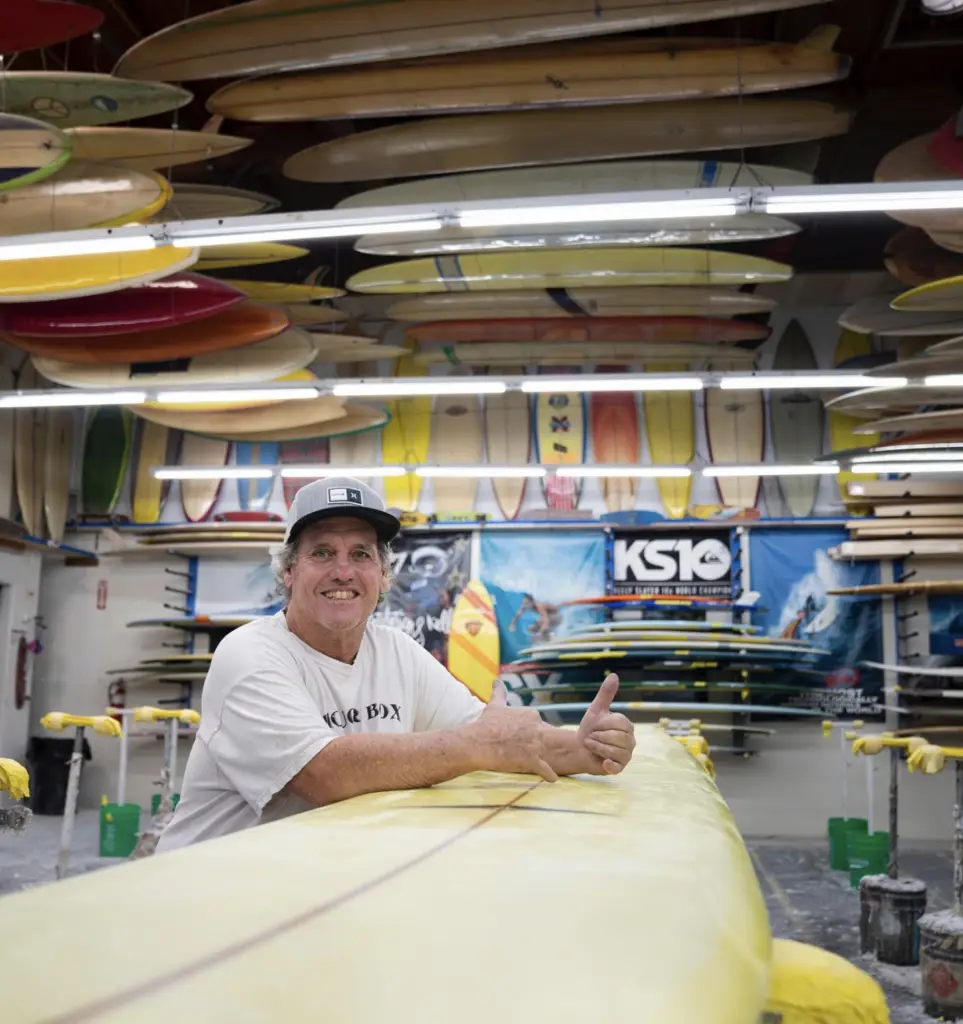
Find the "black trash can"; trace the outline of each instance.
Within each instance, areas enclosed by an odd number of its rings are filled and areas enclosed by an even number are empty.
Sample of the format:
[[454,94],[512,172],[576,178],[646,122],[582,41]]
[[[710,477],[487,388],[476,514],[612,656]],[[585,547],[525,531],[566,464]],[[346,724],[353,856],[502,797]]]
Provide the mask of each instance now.
[[[74,738],[31,737],[27,749],[27,759],[30,776],[31,795],[28,803],[33,812],[40,815],[64,815],[69,773],[69,764],[74,744]],[[84,760],[89,761],[92,756],[90,747],[85,738],[83,752]]]

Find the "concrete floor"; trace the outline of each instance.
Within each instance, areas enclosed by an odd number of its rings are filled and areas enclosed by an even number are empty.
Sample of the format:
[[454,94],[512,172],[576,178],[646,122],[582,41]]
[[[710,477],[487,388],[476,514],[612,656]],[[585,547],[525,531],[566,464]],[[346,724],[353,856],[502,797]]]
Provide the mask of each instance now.
[[[812,943],[846,957],[878,979],[888,996],[893,1024],[922,1024],[933,1020],[923,1013],[919,999],[919,974],[917,968],[897,968],[878,964],[859,954],[857,893],[849,887],[847,875],[828,869],[826,842],[768,840],[747,841],[763,889],[774,935]],[[0,835],[0,896],[54,881],[61,822],[58,817],[34,816],[22,836]],[[901,851],[901,873],[923,879],[928,885],[929,909],[936,910],[949,906],[952,876],[952,855],[947,847],[930,843]],[[70,862],[71,875],[104,868],[123,862],[99,857],[99,812],[90,810],[78,813]]]

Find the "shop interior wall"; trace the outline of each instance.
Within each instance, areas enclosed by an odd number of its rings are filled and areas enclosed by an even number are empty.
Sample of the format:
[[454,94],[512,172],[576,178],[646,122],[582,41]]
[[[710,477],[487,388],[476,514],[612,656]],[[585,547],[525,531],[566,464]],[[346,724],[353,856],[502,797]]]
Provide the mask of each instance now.
[[[49,709],[94,713],[107,706],[108,670],[132,665],[158,652],[160,644],[173,639],[169,631],[129,630],[126,622],[160,615],[166,598],[164,565],[182,570],[182,559],[104,558],[97,568],[67,567],[53,559],[44,561],[40,613],[45,624],[43,653],[36,658],[33,700],[29,707],[31,730],[36,730],[39,717]],[[752,836],[775,835],[816,838],[824,834],[826,818],[840,812],[840,762],[816,723],[776,723],[777,735],[757,743],[762,754],[743,761],[721,753],[717,759],[721,787],[743,832]],[[908,839],[949,839],[951,834],[952,777],[948,774],[934,778],[907,777],[904,772],[902,830]],[[806,329],[823,366],[831,365],[829,358],[839,332],[836,321],[840,311],[875,285],[841,290],[832,305],[785,305],[772,316],[773,338],[763,350],[760,366],[766,368],[785,323],[794,316]],[[116,791],[117,743],[100,737],[90,737],[95,759],[85,769],[81,803],[94,808],[104,793],[113,799]],[[162,744],[156,740],[135,740],[131,748],[127,798],[148,804],[162,759]],[[127,704],[148,703],[178,693],[177,687],[158,684],[129,687]],[[861,763],[850,768],[851,813],[862,813],[864,771]],[[877,821],[884,821],[887,765],[879,760],[876,790]],[[818,510],[824,514],[840,514],[829,480]],[[40,563],[38,557],[11,557],[23,579]],[[479,511],[495,511],[486,481],[479,492]],[[94,535],[70,534],[67,541],[80,547],[93,547]],[[11,717],[2,698],[0,702],[0,738],[5,736]],[[107,581],[107,607],[97,608],[98,583]],[[11,476],[0,467],[0,501]],[[225,507],[232,507],[233,484],[225,485]],[[927,564],[921,575],[940,572],[939,563]],[[695,492],[692,501],[712,501],[712,495]],[[586,496],[592,506],[601,504],[587,485]],[[174,519],[179,503],[168,506],[165,518]],[[796,283],[796,298],[805,301],[803,283]],[[274,499],[279,512],[284,507],[279,492]],[[0,461],[11,448],[0,443]],[[181,744],[182,765],[190,744]],[[0,560],[0,583],[4,582],[4,563]]]

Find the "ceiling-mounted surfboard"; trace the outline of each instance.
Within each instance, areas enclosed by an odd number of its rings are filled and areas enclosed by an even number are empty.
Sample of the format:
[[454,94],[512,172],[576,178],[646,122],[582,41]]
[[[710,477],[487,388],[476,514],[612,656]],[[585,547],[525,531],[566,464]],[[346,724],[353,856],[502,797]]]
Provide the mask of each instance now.
[[720,251],[678,248],[645,248],[633,250],[609,249],[578,251],[548,251],[533,253],[475,254],[398,262],[360,271],[349,278],[346,286],[350,291],[381,294],[413,293],[420,294],[449,291],[492,291],[554,287],[617,287],[647,285],[740,285],[786,281],[792,277],[792,267],[763,258]]
[[[35,355],[77,364],[109,364],[142,363],[191,358],[209,353],[238,348],[278,336],[287,328],[286,318],[281,314],[250,302],[240,302],[209,317],[174,326],[132,333],[76,337],[22,337],[8,333],[7,340]],[[300,335],[308,334],[298,329],[293,329]],[[246,357],[239,355],[239,362],[243,363]]]
[[[819,397],[811,392],[778,389],[770,394],[770,425],[775,462],[791,465],[808,465],[823,452],[825,419],[825,412]],[[777,346],[773,360],[773,371],[811,371],[819,367],[808,337],[798,321],[792,319],[787,326]],[[816,476],[782,476],[777,478],[782,497],[791,515],[798,518],[811,515],[817,499],[820,478]]]
[[[708,447],[713,464],[751,465],[761,463],[764,453],[765,429],[764,399],[760,390],[735,391],[710,388],[705,393],[705,418]],[[722,505],[737,508],[754,508],[759,498],[760,478],[757,474],[729,477],[721,476],[715,478]],[[725,370],[730,366],[721,358],[712,364],[712,369]]]
[[198,250],[169,246],[146,251],[5,261],[0,279],[0,304],[68,299],[105,294],[162,278],[191,267],[197,260]]
[[847,77],[851,59],[833,52],[819,31],[819,44],[804,39],[799,45],[676,38],[582,41],[411,62],[402,65],[382,64],[246,79],[224,86],[206,101],[209,113],[236,120],[269,123],[347,118],[404,117],[527,108],[675,100],[774,92],[823,84]]
[[66,134],[73,144],[73,159],[102,162],[142,171],[152,170],[165,172],[174,167],[197,162],[208,161],[236,152],[251,145],[254,140],[204,131],[199,132],[177,129],[126,127],[81,127],[69,129]]
[[286,176],[313,182],[383,180],[387,160],[395,177],[413,177],[496,168],[569,163],[766,146],[845,134],[850,128],[851,114],[828,103],[806,100],[724,98],[550,110],[534,110],[450,116],[403,123],[365,131],[311,147],[291,157],[284,166]]
[[187,90],[163,82],[131,81],[110,75],[63,71],[5,71],[3,78],[3,102],[7,112],[37,119],[64,128],[107,125],[168,113],[186,105],[194,98]]
[[79,160],[75,158],[57,172],[41,181],[19,187],[4,198],[0,206],[0,236],[30,234],[122,225],[145,222],[166,203],[171,194],[171,187],[163,177],[151,171],[145,172]]
[[10,55],[32,50],[50,47],[95,32],[103,22],[103,13],[93,7],[61,0],[18,0],[5,6],[0,27],[0,53]]
[[0,305],[0,330],[23,337],[59,339],[108,336],[167,328],[207,318],[243,301],[244,295],[226,283],[199,274],[177,274],[103,295],[57,301]]
[[175,185],[173,195],[165,208],[161,210],[155,219],[161,221],[226,218],[270,212],[279,206],[279,201],[268,195],[227,186],[188,183]]
[[963,275],[958,274],[944,278],[927,282],[897,296],[893,299],[891,304],[894,309],[912,312],[949,312],[963,314]]
[[[934,133],[928,133],[903,143],[887,154],[877,167],[873,180],[880,183],[924,181],[959,181],[959,175],[946,169],[930,152]],[[899,222],[927,230],[952,231],[963,231],[963,212],[945,209],[936,211],[898,210],[888,211],[889,215]]]
[[476,0],[414,0],[410,2],[357,6],[353,4],[251,3],[202,15],[174,25],[140,41],[123,56],[115,69],[117,75],[178,81],[243,76],[256,73],[363,64],[557,41],[809,6],[814,0],[689,0],[682,6],[658,0],[612,0],[587,7],[579,0],[559,0],[548,7],[537,0],[491,0],[481,9]]
[[72,151],[72,141],[55,127],[36,119],[9,113],[0,113],[0,191],[15,189],[41,181],[57,172],[70,159]]
[[[963,275],[963,255],[956,254],[939,245],[921,228],[905,227],[888,239],[884,253],[884,261],[890,273],[909,288],[915,288],[932,282]],[[907,308],[897,304],[894,308]],[[903,297],[897,296],[894,303]]]
[[838,322],[844,328],[864,334],[915,336],[926,336],[963,334],[963,315],[946,312],[902,311],[891,308],[892,295],[884,295],[858,301],[840,315]]
[[690,286],[642,287],[611,288],[588,288],[511,290],[494,293],[438,293],[403,299],[391,304],[384,314],[392,319],[409,322],[464,320],[489,320],[530,318],[649,317],[699,316],[720,318],[771,312],[777,304],[773,299],[724,287]]

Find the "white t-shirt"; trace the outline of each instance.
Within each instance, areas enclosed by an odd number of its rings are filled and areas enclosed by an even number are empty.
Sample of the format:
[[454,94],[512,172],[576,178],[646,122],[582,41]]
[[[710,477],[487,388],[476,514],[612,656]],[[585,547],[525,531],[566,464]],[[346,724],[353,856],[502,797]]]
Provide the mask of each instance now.
[[355,663],[349,666],[316,651],[290,632],[283,612],[243,626],[228,635],[217,647],[203,688],[200,725],[184,775],[180,801],[171,822],[158,843],[157,852],[167,851],[311,809],[311,804],[291,793],[280,794],[287,783],[333,739],[351,733],[409,733],[450,729],[474,721],[485,707],[429,653],[401,630],[369,622]]

